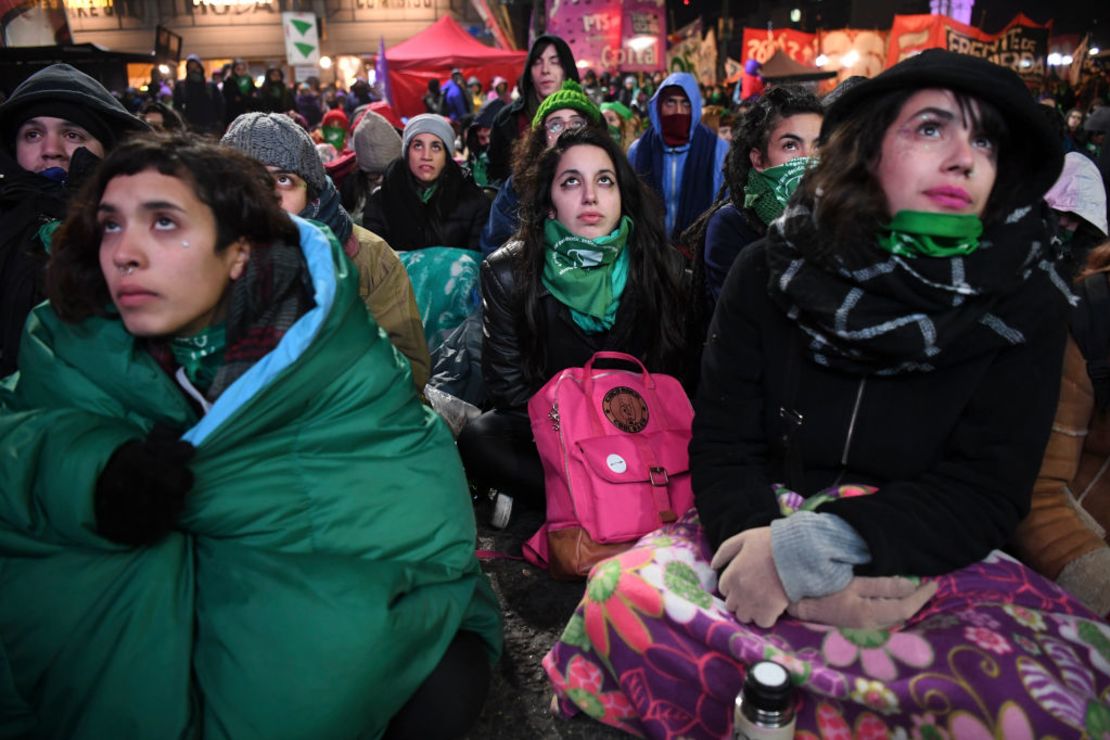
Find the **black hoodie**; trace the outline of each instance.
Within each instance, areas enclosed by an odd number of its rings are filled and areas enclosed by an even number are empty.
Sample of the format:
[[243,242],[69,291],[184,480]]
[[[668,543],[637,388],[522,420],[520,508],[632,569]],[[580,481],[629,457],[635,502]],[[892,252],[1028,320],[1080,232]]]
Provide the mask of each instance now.
[[[54,64],[39,71],[20,84],[0,107],[0,281],[0,378],[16,370],[18,346],[24,322],[31,308],[44,299],[42,282],[47,254],[38,235],[43,225],[64,218],[67,201],[83,176],[92,170],[99,160],[85,148],[79,148],[71,159],[67,178],[59,181],[25,170],[18,165],[15,147],[15,136],[20,125],[34,115],[36,104],[68,103],[99,119],[115,137],[127,132],[150,130],[147,124],[127,111],[98,81],[67,64]],[[115,142],[110,139],[100,142],[107,151]]]
[[[520,97],[501,110],[495,119],[490,138],[488,175],[491,181],[504,181],[511,174],[513,145],[523,128],[528,126],[540,102],[536,97],[531,74],[531,68],[534,61],[549,45],[553,45],[558,55],[565,75],[564,80],[581,81],[572,51],[565,41],[557,36],[545,34],[536,38],[529,51],[522,74],[518,82]],[[521,117],[526,115],[526,122],[522,123]]]

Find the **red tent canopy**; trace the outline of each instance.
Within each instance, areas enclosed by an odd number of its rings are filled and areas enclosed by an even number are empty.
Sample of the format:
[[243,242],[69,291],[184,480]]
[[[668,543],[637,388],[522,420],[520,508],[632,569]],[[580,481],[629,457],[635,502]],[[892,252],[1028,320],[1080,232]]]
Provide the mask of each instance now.
[[489,47],[479,42],[467,33],[449,16],[444,16],[417,35],[385,51],[395,109],[400,115],[408,117],[424,112],[423,98],[429,80],[438,79],[442,83],[448,79],[453,68],[460,68],[467,79],[476,75],[482,82],[485,91],[494,77],[500,76],[514,82],[522,72],[527,53],[523,51],[510,51]]

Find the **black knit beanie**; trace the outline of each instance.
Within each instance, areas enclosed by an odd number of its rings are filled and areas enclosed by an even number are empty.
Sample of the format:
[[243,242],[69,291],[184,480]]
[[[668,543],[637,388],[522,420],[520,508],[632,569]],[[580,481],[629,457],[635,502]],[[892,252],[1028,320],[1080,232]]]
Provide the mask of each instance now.
[[89,107],[62,100],[38,100],[29,102],[24,106],[11,113],[4,133],[6,142],[14,148],[15,138],[20,127],[28,120],[39,117],[51,117],[63,119],[84,129],[104,147],[105,151],[111,150],[117,142],[117,136],[108,122]]

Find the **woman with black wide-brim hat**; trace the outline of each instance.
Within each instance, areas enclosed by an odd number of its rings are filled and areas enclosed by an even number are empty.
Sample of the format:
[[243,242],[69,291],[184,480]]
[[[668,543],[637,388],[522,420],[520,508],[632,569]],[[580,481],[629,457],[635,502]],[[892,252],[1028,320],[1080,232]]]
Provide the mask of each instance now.
[[[785,664],[806,696],[798,709],[797,730],[811,732],[933,732],[959,737],[978,727],[1066,735],[1083,726],[1040,702],[1042,683],[1081,707],[1110,689],[1110,677],[1095,668],[1081,633],[1102,630],[1097,617],[1069,595],[1001,553],[1025,513],[1055,408],[1070,292],[1051,259],[1042,196],[1062,169],[1062,148],[1017,74],[983,60],[932,49],[844,92],[824,117],[820,159],[763,239],[742,252],[722,287],[704,352],[689,459],[697,510],[593,571],[580,612],[544,662],[566,709],[592,710],[586,691],[622,726],[652,735],[723,736],[746,668],[767,656]],[[1075,664],[1027,658],[1066,650]],[[1072,669],[1093,677],[1089,689],[1067,678]],[[588,690],[577,679],[592,674]]]

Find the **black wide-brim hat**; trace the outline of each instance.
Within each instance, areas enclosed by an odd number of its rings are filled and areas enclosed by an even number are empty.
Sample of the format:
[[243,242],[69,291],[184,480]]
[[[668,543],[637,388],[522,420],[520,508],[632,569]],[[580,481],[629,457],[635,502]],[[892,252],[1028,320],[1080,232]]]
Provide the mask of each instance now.
[[878,98],[892,92],[933,88],[950,89],[990,103],[998,109],[1011,131],[1011,151],[1000,152],[1000,157],[1016,157],[1017,167],[1012,176],[1019,178],[1016,193],[1018,200],[1014,205],[1024,205],[1038,201],[1055,182],[1062,171],[1064,159],[1062,143],[1019,76],[1011,70],[983,59],[939,49],[929,49],[900,62],[877,76],[845,91],[826,112],[821,131],[822,140],[827,141],[832,132],[857,111],[866,110]]

